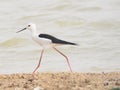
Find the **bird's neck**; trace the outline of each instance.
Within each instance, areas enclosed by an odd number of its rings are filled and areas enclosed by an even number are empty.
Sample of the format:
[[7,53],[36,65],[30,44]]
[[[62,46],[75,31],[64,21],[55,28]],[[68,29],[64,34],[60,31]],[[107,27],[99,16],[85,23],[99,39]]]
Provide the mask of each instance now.
[[31,31],[32,35],[33,36],[37,34],[37,33],[36,29],[32,29]]

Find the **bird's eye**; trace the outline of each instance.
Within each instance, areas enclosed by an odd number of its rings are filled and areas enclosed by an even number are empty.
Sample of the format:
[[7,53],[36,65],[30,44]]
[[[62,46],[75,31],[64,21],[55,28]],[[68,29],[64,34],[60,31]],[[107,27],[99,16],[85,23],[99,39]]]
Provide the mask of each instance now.
[[30,27],[30,25],[27,26]]

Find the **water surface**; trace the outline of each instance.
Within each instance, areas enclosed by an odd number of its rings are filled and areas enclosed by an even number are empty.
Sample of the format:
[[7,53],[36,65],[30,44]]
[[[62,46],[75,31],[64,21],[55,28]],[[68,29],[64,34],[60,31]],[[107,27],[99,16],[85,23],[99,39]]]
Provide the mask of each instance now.
[[[38,62],[40,53],[42,48],[37,44],[31,40],[31,35],[29,31],[22,32],[18,34],[17,31],[25,27],[27,23],[32,22],[37,24],[38,33],[48,33],[57,37],[65,40],[74,42],[79,44],[79,46],[62,46],[57,48],[68,56],[72,67],[74,72],[100,72],[107,71],[105,72],[114,71],[120,71],[120,0],[51,0],[22,0],[18,1],[14,0],[9,1],[7,0],[0,0],[0,38],[0,73],[13,73],[32,72],[36,66]],[[69,69],[65,60],[65,59],[53,50],[51,49],[47,49],[44,55],[40,69],[38,71],[42,72],[46,71],[50,72],[59,71],[69,71]]]

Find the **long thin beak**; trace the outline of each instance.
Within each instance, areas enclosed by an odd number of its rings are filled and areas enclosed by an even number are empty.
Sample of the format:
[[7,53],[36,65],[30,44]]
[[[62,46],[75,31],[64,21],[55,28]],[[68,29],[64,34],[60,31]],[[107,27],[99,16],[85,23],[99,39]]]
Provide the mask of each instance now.
[[23,28],[23,29],[16,32],[17,33],[18,33],[27,29],[28,28]]

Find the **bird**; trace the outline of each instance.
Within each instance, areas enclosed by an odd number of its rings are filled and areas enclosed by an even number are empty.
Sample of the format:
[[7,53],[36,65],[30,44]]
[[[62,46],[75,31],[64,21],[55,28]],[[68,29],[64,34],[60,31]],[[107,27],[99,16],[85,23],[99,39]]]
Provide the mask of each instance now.
[[17,33],[21,32],[22,31],[27,30],[31,31],[31,35],[32,39],[36,42],[42,47],[42,51],[41,52],[39,61],[36,67],[33,72],[34,74],[40,66],[44,51],[45,51],[46,47],[51,47],[52,48],[60,54],[66,59],[68,66],[70,70],[70,72],[74,72],[73,71],[70,64],[68,57],[55,47],[58,47],[56,46],[63,45],[78,45],[75,43],[70,42],[63,40],[62,40],[51,35],[42,33],[37,33],[36,24],[32,23],[28,23],[26,27],[16,32]]

